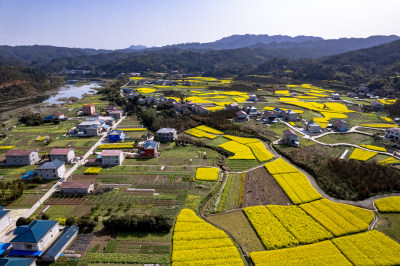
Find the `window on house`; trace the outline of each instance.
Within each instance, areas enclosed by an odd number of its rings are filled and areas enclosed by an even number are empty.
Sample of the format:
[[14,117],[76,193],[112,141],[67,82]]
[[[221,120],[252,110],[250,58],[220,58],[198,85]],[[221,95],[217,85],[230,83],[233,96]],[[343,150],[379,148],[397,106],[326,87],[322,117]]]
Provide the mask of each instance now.
[[32,249],[32,244],[26,244],[26,248],[28,249]]

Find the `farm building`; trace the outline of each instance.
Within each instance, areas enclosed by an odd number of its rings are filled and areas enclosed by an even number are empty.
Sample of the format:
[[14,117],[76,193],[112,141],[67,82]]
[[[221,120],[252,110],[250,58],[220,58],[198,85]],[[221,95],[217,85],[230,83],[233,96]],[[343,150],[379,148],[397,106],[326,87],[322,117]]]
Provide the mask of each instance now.
[[127,134],[124,134],[122,130],[118,130],[116,129],[112,131],[108,134],[108,140],[111,142],[123,141],[126,135]]
[[371,108],[372,106],[373,111],[382,111],[383,107],[383,104],[381,102],[377,101],[372,101],[370,104]]
[[57,112],[55,113],[51,116],[54,121],[56,119],[61,120],[65,120],[66,118],[64,114],[60,112]]
[[123,111],[121,110],[108,110],[107,113],[107,115],[112,117],[116,119],[120,119],[122,117]]
[[320,133],[321,129],[320,125],[317,124],[313,121],[309,121],[306,125],[305,129],[310,133]]
[[294,131],[290,129],[287,129],[283,131],[283,135],[282,139],[284,144],[291,146],[298,147],[299,145],[299,139],[297,135]]
[[50,153],[49,156],[50,156],[50,160],[53,161],[57,159],[61,161],[66,163],[70,163],[74,160],[75,156],[75,152],[74,149],[66,148],[53,148]]
[[344,132],[348,131],[348,127],[349,127],[348,123],[346,121],[337,119],[338,120],[334,120],[332,124],[332,129],[335,131],[340,132]]
[[245,111],[250,117],[259,115],[259,113],[256,107],[253,106],[249,106],[245,108]]
[[228,110],[239,110],[239,105],[236,103],[230,103],[232,104],[225,105],[225,109]]
[[287,111],[281,110],[280,113],[280,115],[284,120],[289,121],[297,121],[297,115],[299,115],[295,112],[291,110],[285,110]]
[[66,194],[89,194],[93,192],[94,190],[94,184],[90,182],[63,182],[61,185],[61,193]]
[[146,140],[148,141],[144,141],[138,148],[139,148],[139,154],[140,158],[153,158],[158,157],[159,154],[157,150],[158,150],[159,146],[159,142],[152,140]]
[[1,259],[0,260],[0,265],[3,266],[36,266],[36,258],[29,258],[11,257],[5,257]]
[[12,220],[9,213],[10,212],[9,210],[5,210],[4,207],[0,206],[0,235],[11,225],[12,221]]
[[175,141],[177,138],[177,133],[176,129],[172,128],[160,128],[156,133],[156,134],[161,142],[166,142]]
[[93,104],[85,104],[84,106],[83,104],[83,108],[82,110],[84,115],[94,115],[96,111],[95,105]]
[[400,128],[393,127],[393,128],[386,129],[385,132],[385,138],[388,140],[393,140],[399,142],[400,142]]
[[336,93],[332,93],[331,95],[331,99],[334,100],[340,100],[341,98],[340,94]]
[[244,111],[238,111],[236,114],[235,120],[238,122],[247,121],[248,121],[249,117]]
[[58,179],[62,177],[65,174],[66,170],[65,163],[57,159],[53,160],[55,161],[47,162],[38,167],[36,170],[37,175],[41,177],[43,179]]
[[42,260],[49,261],[55,261],[70,243],[74,240],[77,235],[79,227],[74,226],[65,227],[61,232],[58,221],[46,220],[35,220],[28,225],[18,226],[14,233],[16,235],[10,242],[12,245],[12,249],[8,255],[13,256],[40,257]]
[[122,151],[120,150],[103,150],[101,153],[102,165],[108,166],[113,165],[121,165],[124,159],[124,156]]
[[258,100],[257,96],[255,94],[251,94],[251,96],[250,94],[248,100],[250,101],[257,102]]
[[100,133],[102,129],[101,123],[99,120],[95,120],[93,121],[84,121],[80,123],[77,125],[78,131],[78,133],[73,136],[98,136]]
[[7,165],[33,165],[37,163],[40,160],[39,155],[37,150],[24,150],[16,149],[14,150],[8,150],[6,154],[6,159]]

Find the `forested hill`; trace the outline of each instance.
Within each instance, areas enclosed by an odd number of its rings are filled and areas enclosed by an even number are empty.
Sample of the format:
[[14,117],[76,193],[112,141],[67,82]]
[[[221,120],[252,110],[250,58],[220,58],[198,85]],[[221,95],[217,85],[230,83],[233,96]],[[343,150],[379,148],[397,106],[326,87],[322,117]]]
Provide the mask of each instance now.
[[102,53],[107,53],[111,51],[107,50],[101,50],[81,48],[75,48],[59,47],[43,45],[34,45],[32,46],[0,46],[0,63],[4,65],[5,64],[25,64],[34,66],[40,64],[49,62],[54,59],[69,57],[73,57],[87,55],[94,55]]
[[247,73],[264,74],[272,74],[278,77],[286,76],[287,74],[284,70],[288,69],[292,70],[291,76],[293,80],[310,82],[314,81],[329,80],[335,80],[350,84],[356,85],[360,83],[367,83],[370,88],[377,90],[383,89],[389,94],[395,91],[400,92],[400,40],[365,49],[362,49],[341,54],[317,59],[291,60],[278,59],[266,61]]
[[58,86],[62,83],[62,79],[55,77],[51,76],[47,76],[43,71],[33,68],[29,67],[16,67],[0,66],[0,102],[3,101],[32,96],[36,95],[42,92],[47,90],[52,89]]

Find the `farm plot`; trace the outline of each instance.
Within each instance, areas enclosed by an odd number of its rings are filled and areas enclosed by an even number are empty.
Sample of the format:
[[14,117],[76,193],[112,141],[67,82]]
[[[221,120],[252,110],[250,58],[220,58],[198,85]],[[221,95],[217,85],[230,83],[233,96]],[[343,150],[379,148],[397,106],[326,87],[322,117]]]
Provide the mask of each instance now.
[[346,257],[349,261],[355,265],[400,265],[400,245],[388,237],[377,231],[373,230],[367,232],[333,239],[332,241],[337,247]]
[[242,181],[242,174],[228,174],[228,179],[225,186],[223,191],[221,197],[217,210],[217,212],[224,212],[231,209],[239,208],[240,197],[240,193]]
[[380,212],[400,212],[400,196],[392,196],[394,197],[390,197],[376,200],[375,203],[375,205],[379,211]]
[[195,212],[185,209],[178,215],[174,229],[173,242],[172,265],[205,265],[214,264],[218,265],[227,264],[244,265],[240,255],[237,249],[231,240],[224,231],[220,230],[196,216]]
[[262,243],[256,233],[253,229],[249,221],[246,217],[242,210],[237,210],[235,211],[221,214],[213,215],[206,218],[214,224],[220,227],[226,231],[235,238],[236,241],[248,252],[261,251],[265,249]]
[[285,249],[269,251],[256,252],[252,252],[250,256],[255,265],[317,265],[352,265],[334,244],[330,241],[325,241],[317,243],[298,247]]
[[[363,218],[368,218],[368,215],[364,215],[360,218],[355,215],[341,206],[344,204],[340,204],[324,199],[316,201],[300,205],[300,207],[321,224],[335,236],[340,236],[353,233],[357,233],[368,229],[369,225]],[[371,212],[369,211],[365,210],[367,212]]]
[[242,205],[244,207],[273,204],[280,205],[288,205],[292,204],[289,198],[282,189],[274,178],[268,173],[264,167],[260,167],[246,173],[245,183],[244,187]]

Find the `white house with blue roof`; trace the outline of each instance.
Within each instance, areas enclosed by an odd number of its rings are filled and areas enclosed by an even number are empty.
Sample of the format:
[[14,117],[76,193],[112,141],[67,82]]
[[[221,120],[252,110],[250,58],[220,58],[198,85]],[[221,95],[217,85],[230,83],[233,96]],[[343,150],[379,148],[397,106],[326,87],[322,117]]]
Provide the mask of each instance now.
[[59,222],[50,220],[36,220],[28,225],[20,226],[15,230],[14,234],[16,235],[10,242],[12,245],[12,249],[9,255],[12,256],[40,256],[42,252],[48,248],[48,247],[60,234]]
[[43,179],[58,179],[62,177],[65,174],[66,170],[65,163],[57,159],[54,160],[50,162],[47,162],[38,167],[36,170],[37,175],[41,177]]
[[0,206],[0,235],[2,235],[5,230],[11,225],[12,221],[12,220],[9,213],[11,211],[9,210],[5,210],[4,207]]

